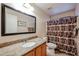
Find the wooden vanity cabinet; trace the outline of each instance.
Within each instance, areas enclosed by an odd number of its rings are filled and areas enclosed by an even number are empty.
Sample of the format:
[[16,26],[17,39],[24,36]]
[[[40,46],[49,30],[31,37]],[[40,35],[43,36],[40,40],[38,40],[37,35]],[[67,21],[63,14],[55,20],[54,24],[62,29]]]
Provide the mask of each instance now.
[[46,56],[46,42],[42,44],[32,50],[22,56]]

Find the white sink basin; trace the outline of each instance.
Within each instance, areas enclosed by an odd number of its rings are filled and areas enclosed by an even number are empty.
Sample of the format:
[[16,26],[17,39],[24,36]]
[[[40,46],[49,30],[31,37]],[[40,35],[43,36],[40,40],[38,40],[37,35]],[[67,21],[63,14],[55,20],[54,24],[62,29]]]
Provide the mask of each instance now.
[[34,46],[36,43],[34,42],[28,42],[23,45],[21,46],[24,48],[26,48]]

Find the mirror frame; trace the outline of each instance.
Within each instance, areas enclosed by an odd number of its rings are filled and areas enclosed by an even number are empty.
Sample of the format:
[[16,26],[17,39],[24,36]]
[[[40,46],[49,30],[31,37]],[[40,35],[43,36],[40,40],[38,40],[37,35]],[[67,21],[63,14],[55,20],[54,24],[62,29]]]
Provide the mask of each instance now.
[[[24,34],[36,33],[36,17],[22,12],[13,8],[2,3],[1,6],[1,36],[6,36],[11,35]],[[6,7],[17,12],[24,14],[31,17],[35,18],[35,25],[34,23],[35,27],[35,31],[33,32],[25,32],[13,33],[5,33],[5,7]]]

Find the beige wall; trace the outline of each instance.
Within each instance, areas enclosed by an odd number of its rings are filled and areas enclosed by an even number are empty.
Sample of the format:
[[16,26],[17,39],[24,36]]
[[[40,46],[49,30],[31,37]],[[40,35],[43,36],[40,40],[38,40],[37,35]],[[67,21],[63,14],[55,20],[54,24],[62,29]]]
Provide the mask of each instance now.
[[[30,34],[23,34],[17,35],[5,36],[1,36],[1,4],[0,7],[0,43],[7,42],[20,39],[26,38],[37,35],[40,37],[46,36],[46,21],[49,20],[48,14],[47,16],[43,11],[38,8],[34,6],[32,6],[36,9],[32,12],[30,13],[35,16],[36,16],[36,33]],[[10,6],[15,7],[13,5],[9,4]],[[22,9],[22,8],[21,7],[21,9]]]
[[51,21],[53,19],[57,19],[63,17],[70,16],[74,16],[75,14],[75,10],[70,10],[72,11],[69,11],[59,14],[52,16],[51,17]]
[[79,2],[76,6],[75,11],[75,15],[78,16],[79,16]]

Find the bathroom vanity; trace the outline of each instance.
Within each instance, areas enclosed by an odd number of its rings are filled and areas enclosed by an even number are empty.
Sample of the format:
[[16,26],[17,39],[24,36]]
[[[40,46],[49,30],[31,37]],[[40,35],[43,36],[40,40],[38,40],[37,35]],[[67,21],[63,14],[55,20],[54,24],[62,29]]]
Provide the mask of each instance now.
[[28,52],[23,55],[24,56],[46,56],[46,42],[40,45]]
[[[22,42],[14,44],[1,48],[0,49],[0,56],[46,56],[46,45],[47,39],[39,38],[34,38],[36,39],[27,40],[26,42]],[[28,43],[32,43],[32,44],[26,44]],[[34,42],[36,44],[32,45]]]

